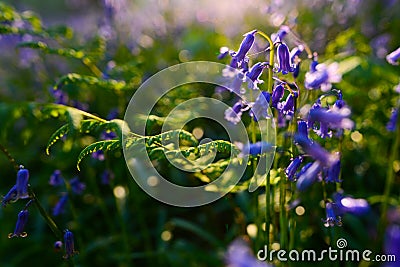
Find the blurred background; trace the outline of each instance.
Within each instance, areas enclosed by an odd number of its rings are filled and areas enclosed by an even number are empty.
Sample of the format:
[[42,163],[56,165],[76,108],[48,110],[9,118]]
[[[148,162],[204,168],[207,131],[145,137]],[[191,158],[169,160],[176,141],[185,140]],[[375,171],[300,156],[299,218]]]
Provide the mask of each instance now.
[[[400,81],[400,68],[387,64],[385,56],[400,46],[400,2],[395,0],[374,1],[370,0],[329,1],[315,0],[291,1],[252,1],[116,0],[93,1],[81,0],[47,1],[16,1],[2,1],[0,5],[10,5],[25,19],[12,21],[16,28],[50,29],[54,36],[36,36],[28,33],[0,35],[0,143],[22,164],[31,172],[30,182],[43,206],[51,215],[57,202],[69,190],[63,185],[56,187],[49,184],[50,177],[55,170],[60,170],[65,182],[77,177],[85,184],[84,192],[70,195],[65,211],[54,217],[57,225],[74,230],[77,250],[81,252],[74,260],[77,266],[224,266],[224,254],[228,245],[238,236],[248,235],[248,226],[254,223],[254,201],[247,191],[229,195],[211,204],[196,208],[179,208],[168,206],[153,199],[140,189],[130,176],[121,151],[92,156],[82,161],[80,173],[76,168],[76,160],[82,148],[103,136],[78,134],[69,136],[51,148],[50,155],[46,155],[45,148],[50,137],[65,121],[37,113],[33,103],[60,103],[77,107],[104,118],[109,116],[122,119],[127,103],[140,84],[157,71],[177,63],[198,60],[217,61],[220,47],[226,46],[234,50],[238,48],[244,33],[257,28],[268,34],[276,33],[282,25],[287,25],[314,51],[318,52],[320,61],[346,61],[350,68],[336,88],[342,90],[344,99],[351,108],[356,129],[346,133],[343,142],[342,171],[343,187],[348,194],[368,200],[372,208],[369,216],[359,218],[350,215],[343,218],[343,227],[335,228],[335,236],[346,238],[352,248],[384,252],[383,243],[377,241],[377,229],[383,192],[394,135],[386,130],[392,108],[396,105],[398,96],[393,89]],[[18,211],[25,206],[22,200],[0,210],[0,266],[63,266],[62,253],[54,251],[53,244],[57,241],[37,211],[32,209],[26,229],[29,237],[8,239],[7,235],[14,229]],[[108,77],[127,82],[123,90],[110,90],[84,83],[79,85],[65,84],[61,93],[54,93],[53,88],[61,77],[69,73],[90,74],[90,69],[78,59],[17,46],[20,42],[43,41],[54,47],[72,48],[86,52],[99,70]],[[305,212],[296,217],[296,248],[301,249],[326,247],[331,230],[324,228],[320,218],[325,218],[325,211],[320,207],[321,195],[316,189],[302,199]],[[389,223],[400,224],[400,161],[392,163],[395,174],[388,212]],[[5,195],[14,183],[16,172],[5,156],[0,156],[0,194]],[[187,90],[170,96],[172,100],[187,99],[207,92]],[[213,126],[199,121],[206,135],[215,137],[224,134],[212,132]],[[343,265],[324,262],[322,266],[369,266],[365,263],[349,262]],[[300,85],[309,66],[307,61],[302,67],[299,81]],[[256,47],[263,47],[263,40],[256,39]],[[295,266],[310,266],[315,263],[300,263]],[[2,21],[8,20],[3,12]]]

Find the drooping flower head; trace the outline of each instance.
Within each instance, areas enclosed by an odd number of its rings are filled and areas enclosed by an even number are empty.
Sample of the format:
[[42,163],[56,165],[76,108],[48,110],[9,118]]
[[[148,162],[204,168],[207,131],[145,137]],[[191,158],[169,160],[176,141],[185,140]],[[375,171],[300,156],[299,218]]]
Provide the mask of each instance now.
[[241,152],[239,155],[239,157],[243,157],[245,155],[251,155],[255,156],[259,155],[272,151],[273,147],[270,143],[263,141],[259,141],[261,142],[243,144],[239,142],[235,142],[235,144],[237,147]]
[[258,30],[254,30],[244,34],[244,39],[243,39],[237,52],[233,54],[231,65],[231,67],[238,68],[242,68],[242,64],[244,63],[246,55],[251,48],[255,40],[255,35],[257,31]]
[[398,62],[397,62],[400,57],[400,47],[398,48],[394,51],[387,55],[386,58],[387,62],[392,65],[397,65],[400,63]]
[[304,191],[308,188],[313,184],[318,181],[318,175],[320,172],[322,168],[321,163],[318,161],[314,161],[313,163],[309,163],[304,166],[300,171],[297,177],[299,177],[297,179],[296,186],[299,191]]
[[331,202],[327,202],[329,203],[326,203],[326,218],[327,219],[323,220],[325,228],[326,227],[332,227],[336,225],[338,226],[342,226],[342,224],[341,217],[337,215],[336,209],[336,204]]
[[26,224],[28,219],[29,213],[27,209],[25,209],[19,212],[17,221],[14,232],[9,234],[8,237],[8,238],[19,237],[26,237],[27,235],[27,234],[24,230]]
[[396,109],[393,109],[389,120],[386,126],[386,129],[390,132],[394,132],[396,129],[397,122],[398,118],[399,108],[394,108]]
[[284,95],[284,87],[283,83],[281,83],[276,86],[275,87],[272,93],[271,107],[278,108],[278,103],[280,102]]
[[357,199],[353,198],[354,197],[344,195],[343,191],[340,191],[333,194],[333,199],[336,204],[338,211],[339,214],[344,214],[349,213],[354,215],[359,216],[367,214],[370,210],[370,207],[366,199],[360,199],[362,198]]
[[[340,159],[338,160],[327,169],[327,173],[325,179],[326,182],[330,182],[337,183],[342,181],[339,178],[341,166],[341,162]],[[338,153],[337,153],[339,159],[340,158]]]
[[68,195],[66,194],[62,196],[56,204],[53,209],[53,216],[58,216],[63,213],[65,212],[65,207],[68,200]]
[[332,63],[328,65],[324,64],[320,64],[319,65],[317,61],[313,61],[310,66],[310,71],[306,73],[305,78],[305,85],[306,89],[320,89],[324,92],[329,91],[332,87],[332,83],[336,83],[340,82],[342,77],[338,70],[339,66],[337,62]]
[[279,67],[278,72],[282,72],[284,75],[294,71],[294,67],[291,65],[291,61],[290,56],[289,49],[285,43],[280,43],[278,46],[277,51],[278,63]]
[[28,190],[29,171],[26,169],[21,165],[19,171],[17,172],[16,187],[17,194],[17,198],[22,199],[27,198],[29,197]]
[[246,74],[246,76],[253,82],[249,84],[252,89],[257,89],[258,87],[257,85],[263,82],[263,81],[258,78],[261,76],[262,72],[268,65],[268,63],[266,62],[259,62],[254,65],[251,68]]
[[3,198],[1,204],[4,207],[6,207],[7,204],[12,203],[18,200],[18,197],[16,185],[15,184]]
[[61,171],[59,170],[55,170],[51,175],[49,180],[49,184],[53,186],[59,186],[63,184],[63,179],[61,173]]
[[242,101],[239,101],[235,103],[233,107],[229,107],[224,113],[224,117],[226,120],[235,124],[239,123],[241,120],[243,105]]
[[74,237],[72,232],[68,230],[65,230],[64,238],[65,252],[64,258],[67,259],[68,259],[78,253],[79,252],[75,251],[74,241]]
[[70,184],[72,192],[79,195],[80,194],[82,194],[86,187],[85,183],[81,182],[78,177],[76,177],[70,180]]
[[294,158],[293,158],[288,166],[285,170],[285,173],[287,177],[290,181],[294,181],[295,179],[295,174],[300,166],[303,160],[303,158],[302,156],[298,156]]

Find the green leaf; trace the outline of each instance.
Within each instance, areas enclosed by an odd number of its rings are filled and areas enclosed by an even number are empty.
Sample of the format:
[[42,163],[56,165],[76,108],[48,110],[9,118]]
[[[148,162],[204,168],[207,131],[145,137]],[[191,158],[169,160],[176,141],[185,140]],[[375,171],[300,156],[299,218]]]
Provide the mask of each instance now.
[[69,74],[62,76],[54,87],[55,89],[56,90],[61,88],[65,85],[70,84],[85,84],[111,90],[118,91],[130,88],[126,86],[126,81],[120,81],[112,79],[101,79],[94,76],[85,75],[81,75],[76,73],[69,73]]
[[50,153],[50,147],[52,146],[59,140],[68,133],[70,128],[69,125],[70,124],[66,124],[62,126],[55,132],[54,132],[50,138],[46,147],[46,154],[49,155]]
[[107,151],[113,151],[121,148],[121,144],[120,140],[116,140],[114,139],[112,140],[106,140],[97,142],[90,145],[84,148],[81,152],[78,157],[77,164],[77,169],[80,170],[79,164],[88,155],[100,150]]

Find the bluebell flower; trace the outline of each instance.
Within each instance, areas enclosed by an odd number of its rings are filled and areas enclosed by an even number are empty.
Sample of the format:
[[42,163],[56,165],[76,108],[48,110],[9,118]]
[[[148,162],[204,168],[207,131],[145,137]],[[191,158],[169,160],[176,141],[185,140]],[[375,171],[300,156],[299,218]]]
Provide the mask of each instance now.
[[295,174],[300,166],[303,160],[303,158],[302,156],[298,156],[295,158],[291,159],[291,161],[287,168],[285,169],[285,173],[287,177],[290,181],[294,181],[295,179]]
[[68,259],[78,253],[75,249],[74,241],[74,237],[72,232],[68,230],[65,230],[64,238],[65,252],[64,258],[67,259]]
[[101,134],[100,138],[104,140],[110,140],[114,139],[118,137],[116,133],[112,131],[106,130],[107,131],[103,131]]
[[303,45],[299,45],[295,47],[290,51],[290,60],[292,64],[296,64],[296,61],[298,57],[300,57],[301,54],[304,50],[304,46]]
[[301,147],[303,151],[322,164],[327,167],[330,167],[335,164],[338,160],[338,156],[337,154],[333,154],[327,151],[323,148],[317,143],[312,141],[303,135],[301,134],[295,134],[294,138],[295,142],[296,143]]
[[282,74],[287,74],[294,71],[294,67],[291,65],[290,56],[289,50],[286,44],[282,43],[280,43],[277,49],[277,53],[278,63],[279,67],[278,72],[282,72]]
[[216,57],[220,60],[224,58],[228,55],[230,50],[229,49],[228,47],[221,47],[220,50],[220,52],[218,56]]
[[297,78],[299,76],[300,72],[300,62],[299,62],[295,64],[294,67],[293,74],[292,74],[294,78]]
[[278,32],[271,35],[271,41],[272,39],[273,43],[283,41],[283,40],[288,33],[289,31],[290,33],[290,28],[288,26],[284,25],[282,25],[278,31]]
[[68,195],[66,194],[62,196],[56,204],[53,209],[53,213],[52,211],[53,216],[58,216],[63,213],[65,212],[65,207],[68,200]]
[[63,105],[67,105],[69,100],[68,94],[64,92],[60,89],[54,90],[55,89],[51,89],[51,92],[53,96],[55,99],[54,103]]
[[114,173],[110,170],[105,170],[101,175],[101,183],[104,184],[109,184],[110,182],[110,180],[114,179]]
[[308,138],[308,132],[307,123],[306,122],[302,120],[298,120],[297,125],[298,123],[298,134],[302,135]]
[[245,155],[251,155],[255,156],[266,153],[272,150],[274,148],[273,147],[270,143],[263,141],[259,141],[261,142],[243,144],[239,142],[235,142],[235,144],[237,147],[241,152],[239,155],[239,157],[243,157]]
[[250,116],[254,119],[252,120],[257,121],[264,118],[268,118],[269,116],[268,111],[270,98],[271,98],[269,93],[265,91],[264,91],[259,94],[250,111]]
[[28,198],[29,196],[28,189],[29,171],[26,169],[21,165],[19,171],[17,172],[16,187],[17,194],[17,198],[20,199]]
[[246,56],[246,55],[251,48],[255,40],[255,35],[257,31],[258,30],[254,30],[243,35],[245,36],[245,37],[240,45],[239,49],[237,52],[233,53],[233,59],[232,57],[231,67],[236,68],[241,68]]
[[53,186],[58,186],[62,185],[64,181],[63,180],[63,176],[62,178],[61,171],[59,170],[55,170],[51,175],[49,180],[49,184]]
[[53,246],[55,251],[56,252],[62,251],[61,250],[63,245],[62,241],[56,241]]
[[239,123],[241,121],[242,111],[243,106],[242,101],[237,101],[232,108],[230,106],[224,113],[224,117],[226,120],[235,124]]
[[333,200],[336,204],[338,211],[339,214],[344,214],[348,213],[359,216],[367,214],[370,210],[370,207],[366,199],[356,199],[350,196],[343,195],[343,191],[339,191],[341,192],[336,192],[333,196]]
[[253,254],[247,243],[243,239],[239,238],[232,242],[229,246],[225,255],[225,261],[228,267],[269,267],[272,266],[264,262],[258,260]]
[[396,267],[400,266],[398,265],[400,257],[400,226],[395,224],[391,224],[393,225],[389,225],[386,229],[385,238],[384,242],[383,249],[386,255],[394,255],[396,260],[396,261],[391,262],[387,262],[382,266],[385,267]]
[[310,71],[306,73],[305,78],[305,85],[306,89],[320,89],[324,92],[329,91],[332,87],[332,83],[337,83],[341,81],[341,75],[338,71],[339,66],[337,62],[332,63],[328,65],[324,64],[319,64],[314,60],[310,67]]
[[114,108],[110,110],[106,117],[107,120],[112,120],[117,118],[119,114],[118,108]]
[[284,95],[284,87],[283,83],[281,83],[276,86],[275,87],[272,93],[271,107],[278,108],[278,103],[280,102]]
[[295,102],[297,97],[297,93],[292,93],[288,95],[285,102],[283,104],[282,102],[282,107],[280,111],[282,113],[287,116],[286,117],[287,119],[291,119],[293,117],[295,110]]
[[277,123],[278,128],[285,128],[286,126],[287,125],[285,116],[282,114],[284,113],[278,112]]
[[27,234],[24,230],[26,224],[28,219],[29,213],[27,209],[25,209],[19,212],[17,221],[14,232],[9,234],[8,237],[8,238],[19,237],[26,237],[27,235]]
[[1,204],[4,207],[6,207],[7,204],[12,203],[18,200],[18,197],[16,185],[15,184],[3,198]]
[[396,127],[398,119],[399,108],[395,108],[394,110],[393,108],[388,124],[387,122],[386,129],[390,132],[394,132],[396,129]]
[[[327,174],[325,178],[325,181],[328,182],[333,182],[338,183],[336,182],[341,182],[341,179],[340,181],[339,177],[341,166],[341,161],[339,160],[338,159],[335,163],[330,166],[327,170]],[[338,152],[337,155],[339,155]],[[338,157],[339,159],[339,156]]]
[[387,55],[386,58],[387,62],[392,65],[398,65],[399,63],[397,62],[400,57],[400,47],[398,48],[394,51]]
[[256,86],[264,81],[258,79],[261,75],[264,68],[265,69],[268,65],[268,63],[266,62],[259,62],[254,65],[251,68],[246,74],[246,76],[252,81],[251,88],[253,89],[257,89],[258,87]]
[[79,195],[80,194],[82,194],[86,187],[85,183],[81,182],[78,177],[76,177],[70,180],[70,184],[72,192]]
[[298,176],[296,184],[296,188],[300,191],[304,191],[305,190],[313,184],[318,181],[318,175],[320,172],[322,168],[321,163],[318,161],[314,161],[313,163],[309,163],[305,165],[299,173]]
[[327,219],[323,220],[325,228],[326,227],[332,227],[336,225],[338,226],[342,226],[342,224],[341,217],[337,215],[336,206],[336,204],[331,202],[327,202],[329,203],[326,203],[326,218]]

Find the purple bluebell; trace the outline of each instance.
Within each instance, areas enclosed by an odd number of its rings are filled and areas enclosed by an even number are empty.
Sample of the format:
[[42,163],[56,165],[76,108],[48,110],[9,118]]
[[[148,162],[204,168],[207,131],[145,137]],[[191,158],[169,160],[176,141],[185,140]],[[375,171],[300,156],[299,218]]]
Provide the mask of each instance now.
[[314,129],[314,123],[319,122],[321,127],[325,127],[326,129],[322,129],[320,136],[325,134],[329,135],[327,128],[336,129],[353,129],[354,123],[349,117],[351,113],[347,107],[343,107],[339,109],[334,107],[329,109],[319,107],[317,108],[311,108],[309,112],[308,119],[309,127]]
[[27,235],[27,234],[24,230],[25,227],[28,219],[29,213],[27,209],[25,209],[19,212],[17,221],[14,232],[9,234],[8,237],[8,238],[19,237],[26,237]]
[[387,55],[386,58],[387,62],[392,65],[398,65],[399,63],[400,62],[396,62],[399,60],[400,56],[400,47],[398,48],[394,51]]
[[101,134],[100,138],[104,140],[111,140],[117,138],[118,136],[115,132],[107,130],[105,132],[104,130]]
[[[254,30],[243,35],[245,36],[245,37],[240,45],[240,46],[237,52],[233,54],[231,65],[232,67],[237,68],[241,68],[242,66],[242,64],[245,59],[246,55],[251,48],[255,40],[255,35],[257,31],[258,30]],[[235,61],[234,66],[232,66],[233,63],[232,62]]]
[[299,76],[300,72],[300,62],[299,62],[294,65],[294,69],[292,74],[295,79]]
[[386,228],[385,237],[383,248],[385,254],[388,255],[394,255],[396,261],[392,261],[384,263],[383,267],[398,267],[399,265],[400,253],[400,225],[395,224],[391,224],[393,225],[390,225]]
[[118,108],[114,108],[110,110],[106,117],[107,120],[112,120],[117,118],[119,114],[119,112]]
[[284,85],[285,84],[281,83],[276,86],[275,87],[272,93],[271,107],[278,108],[278,104],[281,99],[283,98],[284,94]]
[[29,171],[26,169],[21,165],[19,171],[17,172],[16,187],[17,194],[17,198],[20,199],[28,198],[29,196],[28,189]]
[[282,107],[280,111],[281,112],[285,115],[286,115],[286,118],[291,119],[294,114],[295,110],[295,102],[297,97],[297,93],[292,93],[288,95],[285,102],[283,104],[282,102]]
[[282,114],[284,113],[278,112],[278,116],[277,121],[278,128],[285,128],[286,126],[287,125],[285,116]]
[[251,155],[255,156],[266,153],[272,150],[273,148],[271,144],[267,142],[263,141],[259,141],[261,142],[243,144],[237,142],[235,143],[238,148],[241,152],[238,156]]
[[255,121],[259,121],[260,119],[267,118],[269,117],[268,110],[269,106],[269,102],[271,97],[269,93],[265,91],[264,91],[259,94],[250,111],[250,115],[253,119]]
[[16,185],[15,184],[3,198],[1,204],[4,207],[6,207],[7,204],[12,203],[18,200],[18,197]]
[[225,255],[225,261],[228,267],[270,267],[272,266],[264,262],[260,261],[253,255],[252,251],[247,243],[242,238],[238,238],[232,242],[229,246]]
[[242,111],[243,106],[242,101],[239,101],[235,103],[233,107],[229,107],[226,111],[225,109],[224,117],[226,120],[235,124],[239,123],[241,121]]
[[49,180],[49,184],[53,186],[58,186],[62,185],[64,181],[63,180],[63,176],[62,178],[61,171],[59,170],[55,170],[51,175]]
[[301,54],[304,50],[304,46],[303,45],[299,45],[295,47],[290,51],[290,60],[292,64],[296,64],[296,61],[297,59]]
[[277,49],[278,64],[279,66],[278,72],[282,72],[282,74],[287,74],[294,71],[294,67],[291,65],[290,56],[289,50],[286,44],[282,43],[280,43]]
[[308,138],[308,133],[307,122],[306,122],[302,120],[298,120],[297,125],[298,123],[298,134],[302,135]]
[[220,50],[220,52],[218,56],[216,57],[220,60],[226,57],[229,53],[229,48],[227,47],[221,47]]
[[65,212],[65,207],[68,200],[68,195],[66,194],[64,194],[59,200],[54,207],[52,212],[53,216],[58,216]]
[[282,41],[288,33],[290,30],[290,28],[288,26],[284,25],[282,25],[278,31],[278,32],[271,35],[271,39],[273,42],[273,43]]
[[110,182],[110,180],[114,179],[115,175],[114,174],[111,170],[105,170],[101,175],[101,183],[104,184],[109,184]]
[[288,166],[285,170],[285,173],[287,177],[290,181],[294,181],[295,179],[295,174],[300,166],[303,160],[303,158],[302,156],[298,156],[295,158],[293,158]]
[[328,65],[324,64],[319,64],[315,61],[313,61],[310,66],[310,71],[306,73],[305,78],[305,85],[306,89],[320,89],[324,92],[329,91],[332,87],[332,83],[337,83],[341,81],[341,75],[338,71],[339,66],[337,62],[332,63]]
[[386,126],[387,131],[392,132],[394,132],[396,129],[396,127],[398,119],[399,108],[394,108],[396,109],[393,109],[389,120]]
[[62,241],[58,240],[60,241],[56,241],[53,246],[54,247],[54,251],[56,252],[60,252],[62,248],[63,244]]
[[296,144],[297,143],[302,149],[302,150],[316,160],[321,162],[321,164],[327,167],[330,167],[335,164],[338,160],[338,156],[337,154],[333,154],[327,151],[323,148],[317,143],[312,141],[303,135],[301,134],[295,134],[294,139]]
[[[341,162],[342,161],[338,160],[327,169],[327,173],[325,179],[326,182],[335,182],[333,183],[341,182],[341,180],[339,178],[341,166]],[[339,159],[339,156],[338,157]]]
[[368,203],[365,199],[356,199],[350,196],[343,195],[343,191],[340,191],[333,194],[333,200],[336,204],[338,210],[338,214],[344,214],[348,213],[359,216],[367,214],[370,210],[370,207]]
[[69,100],[68,94],[64,92],[60,89],[54,90],[55,89],[51,89],[51,92],[53,96],[55,99],[54,103],[63,105],[67,105]]
[[300,191],[304,191],[305,190],[313,184],[318,181],[318,175],[322,168],[321,163],[318,161],[314,161],[313,163],[305,165],[299,173],[296,184],[296,188]]
[[326,227],[332,227],[336,225],[338,226],[342,226],[342,224],[341,217],[337,215],[337,211],[336,210],[337,208],[335,203],[329,202],[327,203],[326,204],[326,218],[327,219],[323,220],[325,228]]
[[75,249],[74,241],[74,237],[72,232],[68,230],[65,230],[64,238],[65,252],[64,258],[67,259],[68,259],[74,256],[77,252]]
[[80,194],[82,194],[86,187],[85,183],[81,182],[78,177],[76,177],[70,180],[70,184],[72,192],[79,195]]
[[261,76],[263,70],[268,66],[268,63],[266,62],[258,62],[252,66],[250,70],[250,71],[247,72],[246,75],[253,83],[259,83],[261,82],[257,79]]

